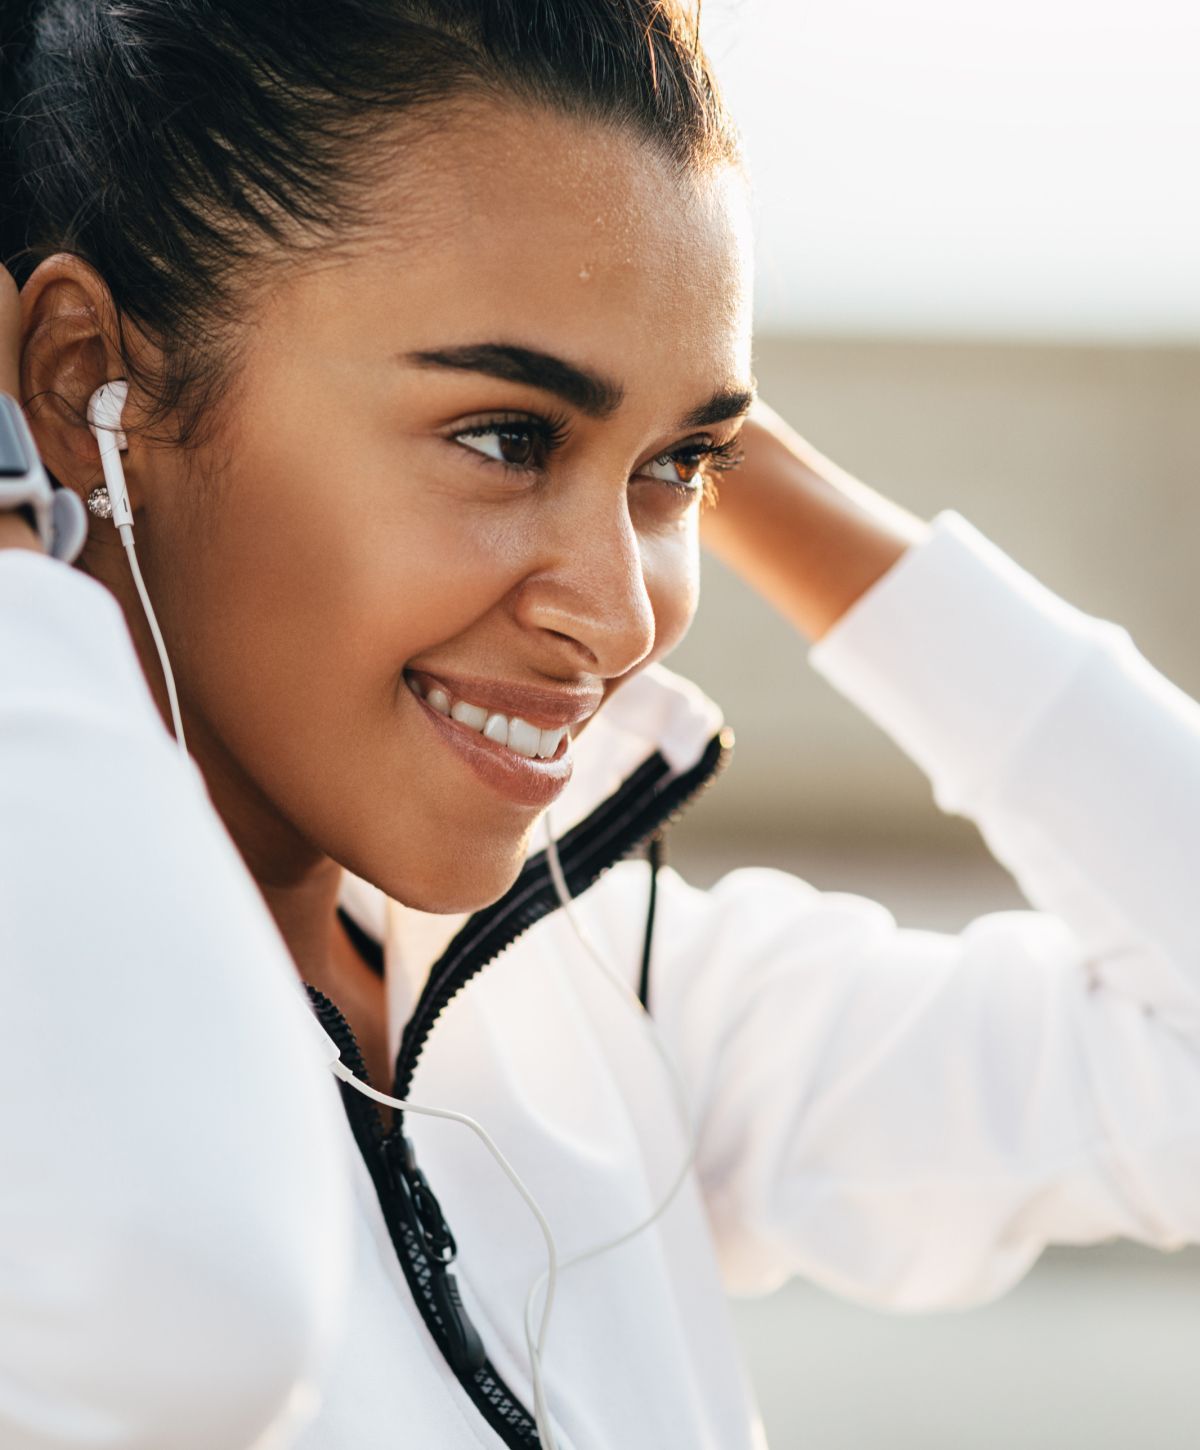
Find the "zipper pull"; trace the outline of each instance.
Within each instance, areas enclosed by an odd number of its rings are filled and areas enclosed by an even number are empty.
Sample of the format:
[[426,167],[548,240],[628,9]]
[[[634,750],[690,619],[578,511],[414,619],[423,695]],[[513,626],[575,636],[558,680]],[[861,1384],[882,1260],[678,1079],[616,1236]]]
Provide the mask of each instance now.
[[438,1311],[449,1331],[450,1343],[448,1357],[452,1366],[458,1371],[473,1374],[484,1367],[486,1355],[481,1338],[469,1317],[462,1302],[455,1275],[447,1269],[434,1272],[431,1285]]
[[483,1343],[463,1304],[456,1278],[449,1268],[457,1254],[457,1245],[435,1194],[417,1163],[412,1143],[405,1135],[396,1146],[399,1150],[398,1177],[412,1207],[414,1223],[420,1234],[430,1265],[429,1288],[449,1341],[447,1357],[455,1370],[473,1373],[482,1368],[487,1359]]

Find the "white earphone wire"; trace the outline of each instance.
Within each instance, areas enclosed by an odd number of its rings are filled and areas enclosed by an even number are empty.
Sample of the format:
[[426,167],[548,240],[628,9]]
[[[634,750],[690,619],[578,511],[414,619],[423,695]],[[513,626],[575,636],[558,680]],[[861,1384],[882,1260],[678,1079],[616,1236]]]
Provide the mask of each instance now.
[[[653,1212],[617,1237],[576,1253],[557,1264],[559,1277],[567,1269],[620,1247],[653,1225],[670,1207],[691,1170],[697,1152],[697,1136],[690,1115],[686,1089],[679,1071],[669,1055],[656,1026],[634,991],[608,963],[579,917],[562,868],[549,810],[545,814],[547,863],[560,904],[573,931],[589,958],[617,993],[634,1009],[672,1084],[677,1109],[687,1142],[686,1153],[666,1194]],[[535,1365],[535,1392],[541,1388],[541,1356],[544,1352],[547,1318],[544,1314],[537,1347],[532,1344],[532,1311],[535,1298],[548,1277],[543,1273],[534,1282],[527,1297],[525,1315],[525,1333]]]
[[[571,926],[588,957],[624,1000],[632,1003],[672,1083],[677,1107],[688,1141],[688,1150],[670,1189],[653,1213],[617,1237],[582,1251],[561,1262],[547,1217],[512,1165],[482,1125],[466,1113],[416,1104],[381,1092],[354,1075],[339,1059],[331,1063],[332,1072],[343,1082],[373,1101],[419,1115],[448,1120],[464,1125],[480,1139],[532,1213],[546,1241],[547,1266],[528,1291],[523,1319],[526,1344],[530,1359],[535,1419],[543,1450],[559,1450],[547,1404],[542,1363],[559,1275],[568,1268],[621,1246],[655,1223],[672,1203],[692,1167],[696,1151],[695,1133],[690,1120],[684,1084],[654,1025],[633,991],[609,965],[579,919],[561,865],[549,811],[545,815],[548,867],[557,896]],[[161,631],[138,563],[131,522],[117,524],[134,582],[163,670],[177,746],[186,760],[187,751],[175,682]],[[105,470],[124,493],[123,471],[117,451],[113,449]],[[533,1303],[544,1285],[546,1292],[536,1338],[533,1327]]]
[[[545,816],[548,867],[555,890],[568,921],[589,958],[619,995],[634,1007],[670,1079],[687,1141],[686,1153],[667,1193],[652,1213],[621,1234],[561,1260],[547,1218],[525,1184],[482,1125],[464,1113],[422,1106],[384,1094],[355,1076],[338,1060],[331,1067],[340,1080],[373,1100],[417,1114],[459,1122],[477,1135],[497,1162],[537,1220],[547,1246],[547,1268],[536,1278],[527,1295],[523,1320],[527,1350],[530,1361],[534,1416],[543,1450],[559,1450],[547,1402],[542,1364],[559,1276],[567,1269],[620,1247],[653,1225],[670,1207],[691,1170],[696,1154],[696,1134],[690,1118],[685,1085],[653,1022],[630,987],[608,963],[581,922],[563,872],[548,810]],[[539,1327],[535,1335],[533,1320],[534,1301],[544,1286],[546,1290]],[[389,918],[394,903],[388,902]]]
[[187,759],[187,748],[173,673],[155,613],[148,595],[137,558],[133,537],[133,525],[125,525],[119,529],[135,584],[156,648],[165,680],[176,742],[183,757]]
[[[537,1221],[546,1244],[547,1268],[539,1277],[537,1285],[548,1284],[539,1338],[544,1342],[553,1305],[559,1271],[557,1247],[547,1219],[534,1197],[512,1165],[489,1134],[477,1120],[462,1112],[419,1105],[381,1092],[354,1075],[339,1059],[331,1064],[332,1071],[343,1082],[373,1101],[417,1114],[456,1122],[466,1127],[477,1136],[508,1178]],[[544,1450],[557,1450],[557,1444],[545,1399],[539,1355],[533,1343],[526,1307],[526,1340],[530,1355],[535,1420]],[[389,916],[393,904],[388,900]]]
[[88,422],[96,440],[109,497],[112,520],[119,532],[142,608],[152,635],[166,685],[175,740],[183,758],[188,757],[175,681],[159,625],[145,585],[136,553],[132,512],[120,452],[127,444],[121,425],[121,416],[128,394],[128,382],[122,378],[101,385],[90,398],[87,412]]

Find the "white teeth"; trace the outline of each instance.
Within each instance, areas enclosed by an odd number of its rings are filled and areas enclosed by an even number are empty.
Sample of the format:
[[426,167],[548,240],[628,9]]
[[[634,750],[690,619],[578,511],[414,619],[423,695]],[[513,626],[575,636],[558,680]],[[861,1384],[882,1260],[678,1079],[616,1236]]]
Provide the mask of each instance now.
[[488,720],[488,712],[482,707],[470,704],[464,701],[456,701],[450,712],[452,718],[468,726],[474,730],[482,732]]
[[540,730],[537,754],[540,758],[549,759],[557,753],[561,739],[566,732],[566,728]]
[[557,755],[563,737],[569,733],[567,727],[542,729],[518,717],[512,718],[462,700],[452,701],[449,693],[438,685],[430,685],[426,694],[418,680],[406,676],[409,688],[438,714],[449,717],[526,758],[550,759]]
[[524,757],[537,757],[541,733],[538,728],[519,718],[513,718],[509,723],[507,738],[508,748]]

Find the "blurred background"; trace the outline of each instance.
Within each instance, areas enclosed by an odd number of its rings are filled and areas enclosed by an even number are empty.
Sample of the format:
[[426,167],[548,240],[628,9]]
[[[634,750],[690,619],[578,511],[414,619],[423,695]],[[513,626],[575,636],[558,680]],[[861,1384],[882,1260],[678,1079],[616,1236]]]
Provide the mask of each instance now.
[[[1189,693],[1200,696],[1200,578],[1194,561],[1200,521],[1200,15],[1194,0],[1008,0],[1002,7],[971,0],[704,0],[706,42],[746,141],[758,226],[756,374],[764,397],[823,451],[924,518],[954,507],[1048,586],[1091,613],[1124,624],[1148,659]],[[1175,1450],[1200,1444],[1200,1249],[1165,1256],[1121,1242],[1090,1250],[1050,1250],[1019,1288],[990,1308],[914,1318],[862,1310],[802,1283],[734,1308],[773,1450],[1002,1450]],[[902,924],[957,931],[981,912],[1028,905],[968,822],[939,813],[924,775],[804,663],[806,645],[715,562],[708,560],[697,626],[670,663],[721,700],[739,740],[729,774],[671,834],[672,862],[701,885],[737,864],[780,865],[827,889],[858,891],[888,905]]]

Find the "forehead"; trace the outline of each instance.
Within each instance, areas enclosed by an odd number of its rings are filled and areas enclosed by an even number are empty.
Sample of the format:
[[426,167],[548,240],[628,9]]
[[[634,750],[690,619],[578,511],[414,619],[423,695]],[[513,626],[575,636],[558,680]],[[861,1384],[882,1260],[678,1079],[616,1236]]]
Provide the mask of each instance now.
[[692,394],[717,384],[744,383],[750,376],[751,247],[748,200],[743,176],[729,167],[683,176],[647,142],[593,121],[497,104],[469,108],[406,150],[390,183],[377,191],[375,235],[381,257],[391,257],[394,300],[404,299],[406,336],[427,332],[432,346],[475,341],[488,332],[558,353],[624,379],[632,399],[641,380],[673,381]]

